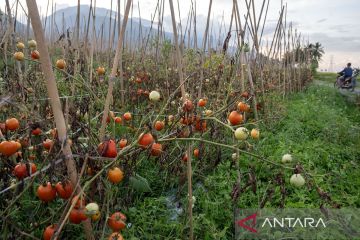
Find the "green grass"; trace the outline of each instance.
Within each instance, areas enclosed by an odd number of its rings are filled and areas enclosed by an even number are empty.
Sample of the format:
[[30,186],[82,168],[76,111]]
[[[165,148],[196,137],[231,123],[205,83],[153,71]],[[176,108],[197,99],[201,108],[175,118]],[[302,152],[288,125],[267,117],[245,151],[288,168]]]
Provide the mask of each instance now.
[[314,77],[316,78],[314,79],[322,79],[320,80],[325,81],[333,84],[335,81],[337,77],[337,74],[335,73],[329,73],[321,72],[317,72]]
[[[281,120],[274,125],[261,126],[261,139],[255,152],[265,156],[275,162],[279,163],[283,154],[291,153],[295,160],[287,166],[293,166],[297,163],[301,164],[308,172],[316,177],[310,179],[312,184],[316,183],[320,188],[329,193],[333,201],[343,206],[360,207],[360,194],[358,190],[360,183],[360,170],[358,165],[360,153],[360,111],[354,106],[348,105],[346,99],[335,90],[327,87],[314,85],[309,87],[305,92],[296,94],[292,97],[278,103],[287,109]],[[221,164],[210,172],[199,174],[196,167],[198,163],[194,161],[194,195],[196,199],[194,210],[195,235],[202,239],[233,239],[233,206],[230,194],[236,178],[236,171],[230,165],[232,152],[223,150]],[[167,207],[165,198],[172,191],[163,191],[157,193],[153,192],[149,197],[139,198],[127,213],[132,221],[133,227],[124,232],[125,239],[181,239],[187,232],[185,215],[180,215],[176,221],[169,221],[171,213]],[[323,201],[317,193],[315,187],[296,189],[289,184],[289,179],[293,172],[276,166],[262,163],[257,160],[242,156],[240,160],[241,172],[246,173],[250,164],[255,167],[257,182],[257,193],[248,190],[240,195],[237,208],[257,208],[268,188],[274,187],[274,197],[264,206],[269,207],[279,207],[281,197],[279,187],[275,186],[271,182],[276,174],[282,173],[285,178],[287,194],[285,201],[285,207],[318,208]],[[147,176],[152,186],[160,184],[165,177],[154,171],[149,171],[147,166]],[[186,186],[181,192],[180,202],[186,207]],[[215,154],[208,154],[202,161],[209,163]],[[248,179],[245,173],[242,179],[243,185]],[[176,189],[177,182],[173,182],[172,187]]]

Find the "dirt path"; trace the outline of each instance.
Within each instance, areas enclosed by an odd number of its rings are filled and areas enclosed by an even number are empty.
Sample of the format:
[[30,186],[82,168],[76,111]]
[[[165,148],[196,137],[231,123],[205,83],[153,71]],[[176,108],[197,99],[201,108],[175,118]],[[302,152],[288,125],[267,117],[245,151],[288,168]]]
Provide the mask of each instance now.
[[[358,87],[357,86],[353,92],[352,92],[348,90],[344,89],[338,89],[338,92],[342,95],[347,97],[348,101],[355,103],[359,100],[357,100],[360,96],[360,88]],[[334,85],[331,83],[330,82],[317,79],[315,81],[314,79],[314,84],[322,86],[326,86],[329,87],[334,88]]]

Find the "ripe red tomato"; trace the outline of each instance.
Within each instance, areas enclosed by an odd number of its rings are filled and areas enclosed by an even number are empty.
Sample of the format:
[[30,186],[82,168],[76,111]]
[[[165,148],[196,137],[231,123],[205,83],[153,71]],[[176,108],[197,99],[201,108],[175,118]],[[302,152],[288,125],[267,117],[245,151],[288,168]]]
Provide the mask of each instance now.
[[114,232],[109,236],[108,240],[124,240],[123,236],[118,232]]
[[33,130],[32,129],[32,134],[36,136],[40,135],[42,132],[42,131],[39,127],[37,128]]
[[194,108],[194,106],[191,100],[186,100],[183,105],[183,110],[187,112],[191,112]]
[[16,178],[20,180],[24,178],[28,175],[26,167],[26,164],[22,163],[18,163],[15,167],[13,173],[14,174]]
[[132,116],[130,112],[126,112],[123,116],[126,121],[130,121],[132,118]]
[[154,143],[153,145],[152,143],[151,151],[151,155],[154,156],[160,156],[162,152],[162,145],[159,143]]
[[70,181],[66,181],[62,182],[58,182],[55,186],[56,191],[59,197],[63,199],[69,199],[73,191],[73,187]]
[[70,213],[69,217],[69,221],[72,223],[76,224],[80,224],[81,222],[86,220],[87,218],[83,209],[77,209],[73,208]]
[[33,50],[31,53],[31,58],[35,60],[39,59],[40,57],[40,55],[38,51],[37,50]]
[[198,158],[199,156],[199,149],[195,148],[197,149],[194,149],[193,153],[194,157]]
[[207,124],[206,120],[202,120],[198,119],[196,121],[195,129],[198,131],[206,131]]
[[43,237],[44,240],[51,240],[52,237],[56,230],[57,225],[51,224],[53,225],[50,225],[44,230]]
[[43,142],[43,147],[48,150],[52,147],[54,143],[53,140],[47,139],[44,141]]
[[98,148],[98,151],[101,156],[110,158],[114,158],[118,155],[117,154],[116,144],[114,140],[109,140],[100,144]]
[[85,198],[81,196],[77,198],[77,196],[74,196],[71,201],[73,205],[73,202],[76,201],[76,202],[74,206],[75,209],[81,209],[85,207],[86,203],[85,199],[83,199]]
[[250,110],[250,106],[247,104],[243,102],[239,102],[238,105],[238,109],[242,112],[248,112]]
[[34,163],[30,163],[31,170],[31,174],[34,174],[37,170],[36,164]]
[[240,125],[238,124],[242,123],[243,119],[243,116],[239,113],[236,111],[232,111],[229,115],[228,119],[232,126],[233,125]]
[[122,121],[121,117],[115,117],[114,120],[116,124],[120,124]]
[[120,150],[121,149],[122,149],[126,147],[127,143],[127,139],[121,139],[119,143]]
[[153,143],[154,139],[151,133],[144,133],[139,136],[138,143],[141,147],[141,148],[145,149],[146,148]]
[[115,232],[119,231],[125,228],[126,226],[126,217],[123,213],[119,212],[115,212],[108,220],[108,224],[111,229]]
[[207,101],[204,99],[200,99],[198,103],[199,108],[200,107],[204,107],[206,105]]
[[45,202],[49,202],[55,199],[56,195],[56,191],[54,187],[52,186],[50,182],[49,182],[45,185],[40,185],[37,190],[37,194],[40,200],[44,201]]
[[154,123],[154,128],[158,131],[160,131],[164,128],[165,124],[163,121],[156,121],[155,125]]

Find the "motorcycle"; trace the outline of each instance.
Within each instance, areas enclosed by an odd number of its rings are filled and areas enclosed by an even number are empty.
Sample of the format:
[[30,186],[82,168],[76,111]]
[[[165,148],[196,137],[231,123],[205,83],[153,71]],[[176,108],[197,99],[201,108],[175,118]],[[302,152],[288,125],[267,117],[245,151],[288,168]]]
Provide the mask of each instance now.
[[346,89],[352,91],[354,91],[356,84],[356,77],[360,74],[360,70],[359,68],[355,68],[353,71],[353,75],[344,79],[342,78],[343,74],[339,73],[338,74],[337,78],[334,84],[334,88],[335,87],[339,89]]

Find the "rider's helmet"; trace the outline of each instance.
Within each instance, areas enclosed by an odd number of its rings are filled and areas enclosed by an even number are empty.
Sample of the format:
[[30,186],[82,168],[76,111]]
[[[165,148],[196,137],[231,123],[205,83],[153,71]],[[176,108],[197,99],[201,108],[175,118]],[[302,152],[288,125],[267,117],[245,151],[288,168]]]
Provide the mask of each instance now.
[[351,63],[347,63],[347,67],[351,67]]

